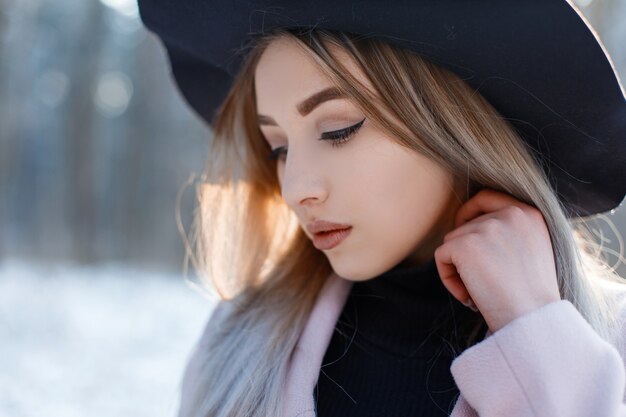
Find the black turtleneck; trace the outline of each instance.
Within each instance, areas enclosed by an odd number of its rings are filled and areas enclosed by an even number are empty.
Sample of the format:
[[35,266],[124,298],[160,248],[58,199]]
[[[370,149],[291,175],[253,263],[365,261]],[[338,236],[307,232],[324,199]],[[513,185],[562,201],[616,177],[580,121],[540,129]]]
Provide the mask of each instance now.
[[450,295],[441,282],[433,256],[430,261],[418,266],[407,266],[403,263],[372,279],[354,283],[338,321],[323,360],[318,382],[314,392],[318,417],[368,417],[449,416],[459,393],[449,369],[453,359],[469,346],[466,342],[470,332],[480,324],[479,337],[483,336],[487,328],[481,316],[465,307]]

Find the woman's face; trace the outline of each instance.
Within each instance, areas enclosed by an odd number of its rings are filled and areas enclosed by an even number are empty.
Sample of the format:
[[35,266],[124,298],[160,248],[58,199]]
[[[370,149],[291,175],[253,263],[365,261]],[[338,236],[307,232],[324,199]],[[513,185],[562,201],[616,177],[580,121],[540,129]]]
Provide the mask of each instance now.
[[[333,85],[292,40],[281,39],[271,43],[261,57],[255,72],[255,87],[260,129],[272,150],[288,147],[288,153],[281,152],[276,163],[283,198],[297,216],[303,230],[326,255],[334,271],[341,277],[355,281],[367,280],[388,270],[403,261],[410,265],[420,264],[432,258],[435,249],[442,243],[443,235],[453,227],[454,215],[461,202],[453,190],[452,176],[429,159],[397,144],[383,132],[374,128],[361,110],[349,100],[328,94],[325,101],[307,101],[311,96]],[[349,225],[349,233],[339,244],[331,248],[318,242],[307,226],[316,219]],[[342,51],[332,49],[353,74],[367,85],[371,85]],[[347,137],[338,132],[351,127],[352,133]],[[335,234],[329,239],[334,242],[340,236]]]

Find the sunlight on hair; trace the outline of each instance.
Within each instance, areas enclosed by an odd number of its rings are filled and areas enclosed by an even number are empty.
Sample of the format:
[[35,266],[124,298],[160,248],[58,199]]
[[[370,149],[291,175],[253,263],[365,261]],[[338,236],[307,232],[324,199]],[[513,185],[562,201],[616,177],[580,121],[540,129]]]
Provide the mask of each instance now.
[[[241,232],[246,225],[238,220],[247,217],[243,211],[247,208],[252,185],[242,181],[227,185],[221,184],[203,183],[198,186],[199,205],[203,208],[200,214],[200,225],[202,240],[200,244],[212,257],[209,263],[198,269],[202,280],[210,284],[211,289],[216,291],[223,298],[229,298],[241,289],[239,284],[241,280],[237,260],[248,255],[242,248],[245,240],[250,237]],[[268,256],[260,271],[257,284],[261,284],[280,258],[285,256],[299,226],[297,218],[280,197],[268,202],[265,228],[270,232],[271,240],[268,248]],[[229,283],[225,288],[216,283]]]
[[281,198],[277,198],[271,205],[269,212],[272,214],[267,218],[268,224],[267,223],[268,230],[276,230],[270,248],[270,255],[263,266],[260,272],[261,279],[265,279],[267,275],[275,266],[277,261],[286,255],[286,252],[291,248],[291,244],[299,226],[297,216],[288,207]]

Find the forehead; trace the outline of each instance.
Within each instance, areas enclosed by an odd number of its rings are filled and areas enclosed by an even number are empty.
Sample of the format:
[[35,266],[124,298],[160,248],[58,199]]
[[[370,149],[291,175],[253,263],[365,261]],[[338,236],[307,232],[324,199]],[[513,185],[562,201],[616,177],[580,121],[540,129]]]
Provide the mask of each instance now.
[[[273,41],[269,44],[261,56],[254,73],[255,81],[255,90],[258,113],[271,114],[278,111],[277,105],[286,106],[294,111],[297,103],[304,98],[322,89],[333,85],[316,63],[293,39],[281,38]],[[348,71],[362,82],[368,84],[354,62],[345,51],[334,45],[330,45],[329,50]]]

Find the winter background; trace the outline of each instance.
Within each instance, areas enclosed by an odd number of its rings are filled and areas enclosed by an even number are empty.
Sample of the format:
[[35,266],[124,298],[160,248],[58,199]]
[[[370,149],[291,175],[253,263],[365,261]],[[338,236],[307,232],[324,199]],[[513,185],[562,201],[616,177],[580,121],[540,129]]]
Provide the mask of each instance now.
[[[193,287],[194,273],[184,268],[184,250],[179,227],[188,230],[194,207],[194,175],[202,172],[211,133],[184,103],[169,77],[165,53],[157,39],[142,27],[134,0],[0,0],[0,417],[149,416],[174,416],[177,410],[179,383],[187,359],[214,305]],[[626,0],[577,0],[611,54],[622,79],[626,79]],[[625,205],[613,213],[597,217],[591,225],[614,252],[613,263],[624,250],[620,235],[626,231]]]

